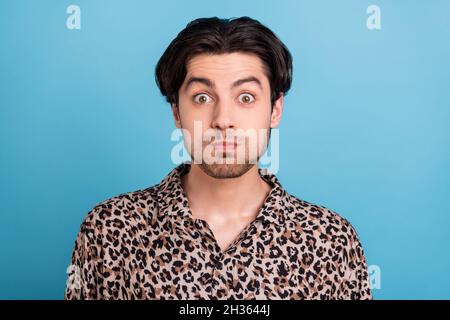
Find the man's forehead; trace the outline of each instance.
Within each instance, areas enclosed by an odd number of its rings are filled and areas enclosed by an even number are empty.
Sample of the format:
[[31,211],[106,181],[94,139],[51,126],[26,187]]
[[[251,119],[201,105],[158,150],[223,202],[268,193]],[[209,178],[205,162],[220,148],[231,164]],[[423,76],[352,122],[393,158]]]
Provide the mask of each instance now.
[[[197,83],[205,85],[211,89],[215,89],[216,85],[215,81],[206,77],[196,76],[188,76],[185,81],[185,90],[188,90],[189,88]],[[255,76],[247,76],[233,81],[230,85],[230,89],[236,88],[244,84],[249,83],[254,84],[259,87],[260,90],[264,90],[262,80]]]
[[211,88],[215,88],[216,83],[222,83],[225,81],[229,83],[230,87],[236,87],[246,83],[252,83],[263,89],[264,82],[268,80],[264,71],[260,58],[255,55],[244,54],[240,53],[230,53],[228,54],[222,54],[218,55],[204,54],[196,56],[189,61],[187,65],[187,73],[184,81],[184,85],[186,89],[195,84],[203,84]]
[[248,53],[234,52],[235,53],[212,54],[200,54],[196,55],[188,60],[186,65],[188,73],[198,69],[199,70],[205,70],[211,69],[217,71],[226,71],[232,69],[244,69],[242,70],[251,69],[253,70],[258,69],[262,71],[263,65],[262,61],[257,55]]

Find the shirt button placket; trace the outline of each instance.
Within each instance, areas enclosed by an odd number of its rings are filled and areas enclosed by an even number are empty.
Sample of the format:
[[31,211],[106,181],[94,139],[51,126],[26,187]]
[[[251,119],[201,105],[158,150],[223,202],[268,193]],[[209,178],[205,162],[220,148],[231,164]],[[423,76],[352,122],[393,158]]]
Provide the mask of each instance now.
[[221,270],[223,266],[223,261],[222,263],[223,258],[223,254],[221,252],[220,255],[219,253],[215,259],[215,263],[214,263],[216,271],[217,270]]
[[229,289],[228,287],[226,277],[227,279],[226,272],[224,262],[226,255],[222,252],[216,256],[216,258],[214,262],[214,272],[213,274],[215,286],[214,287],[214,291],[216,295],[219,299],[225,299],[228,297],[229,293]]

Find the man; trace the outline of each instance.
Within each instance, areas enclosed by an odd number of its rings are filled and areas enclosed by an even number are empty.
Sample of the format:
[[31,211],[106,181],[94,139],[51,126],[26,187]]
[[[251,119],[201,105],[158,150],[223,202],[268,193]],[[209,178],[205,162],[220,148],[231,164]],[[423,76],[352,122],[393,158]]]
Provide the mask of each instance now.
[[[192,21],[171,43],[156,66],[156,82],[171,106],[176,127],[183,130],[186,146],[193,161],[180,164],[156,186],[119,195],[95,205],[84,220],[76,241],[65,297],[70,299],[371,299],[366,261],[357,233],[347,220],[327,208],[309,203],[286,192],[274,174],[258,168],[258,160],[266,149],[272,128],[276,128],[280,122],[283,106],[283,98],[290,88],[292,76],[292,59],[288,50],[275,34],[257,21],[247,17],[235,19],[202,18]],[[252,131],[264,134],[251,135]]]

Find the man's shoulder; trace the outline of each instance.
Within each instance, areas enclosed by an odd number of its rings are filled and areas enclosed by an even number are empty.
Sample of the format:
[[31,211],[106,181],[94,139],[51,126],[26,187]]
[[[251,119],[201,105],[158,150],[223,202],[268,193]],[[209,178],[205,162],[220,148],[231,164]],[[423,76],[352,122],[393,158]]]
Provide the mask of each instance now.
[[315,234],[319,234],[322,238],[332,240],[343,236],[347,238],[357,239],[358,236],[356,230],[349,220],[337,212],[325,206],[309,202],[288,193],[286,195],[287,208],[289,206],[288,214],[289,220],[301,229]]
[[121,193],[103,200],[93,205],[90,211],[86,215],[82,225],[109,226],[111,223],[120,226],[134,222],[138,222],[144,219],[151,218],[152,213],[158,209],[158,184],[149,187]]

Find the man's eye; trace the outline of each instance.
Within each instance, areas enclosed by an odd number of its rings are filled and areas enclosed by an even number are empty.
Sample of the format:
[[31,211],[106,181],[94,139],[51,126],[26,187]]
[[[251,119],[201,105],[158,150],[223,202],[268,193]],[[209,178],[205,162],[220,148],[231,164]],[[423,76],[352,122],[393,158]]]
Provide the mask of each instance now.
[[209,101],[210,97],[206,94],[203,93],[199,94],[198,94],[194,96],[194,102],[198,103],[199,104],[203,104],[209,102],[210,100]]
[[248,93],[244,93],[239,96],[239,101],[245,104],[248,104],[254,102],[255,98],[250,94]]

